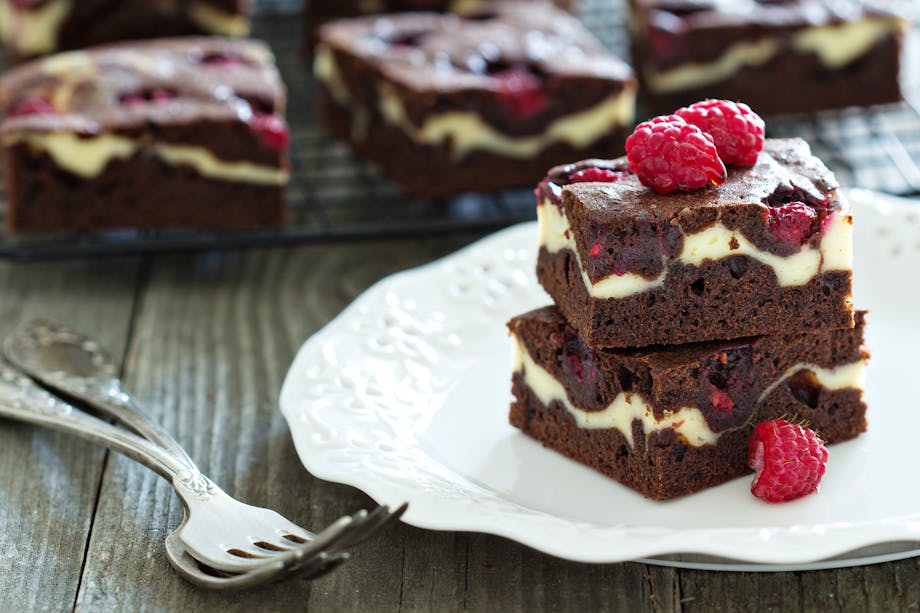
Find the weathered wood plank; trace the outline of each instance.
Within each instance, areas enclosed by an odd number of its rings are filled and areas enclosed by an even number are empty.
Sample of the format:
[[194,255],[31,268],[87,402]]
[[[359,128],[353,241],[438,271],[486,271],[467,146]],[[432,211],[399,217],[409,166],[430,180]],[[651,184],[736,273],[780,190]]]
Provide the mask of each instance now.
[[729,611],[852,611],[856,612],[877,611],[920,611],[920,561],[914,559],[869,566],[806,572],[766,573],[726,573],[684,570],[680,572],[681,592],[684,599],[684,611],[710,611],[714,606]]
[[[104,449],[69,436],[0,420],[0,611],[62,610],[71,608],[76,595],[85,546],[90,528],[103,464]],[[0,264],[0,338],[10,332],[20,320],[43,316],[56,318],[96,336],[119,358],[126,344],[138,274],[138,261],[132,260],[74,263]]]
[[[277,409],[277,398],[285,371],[300,343],[377,278],[452,250],[456,245],[433,244],[408,250],[402,242],[214,255],[162,257],[155,260],[148,284],[140,299],[134,337],[127,362],[128,383],[145,405],[173,432],[212,477],[228,491],[253,504],[274,506],[278,511],[309,526],[322,527],[340,515],[368,505],[368,499],[357,491],[311,479],[296,457],[286,425]],[[336,573],[317,583],[292,581],[279,588],[232,596],[204,593],[181,582],[167,565],[161,541],[179,522],[181,510],[168,485],[153,474],[115,456],[106,469],[78,610],[107,610],[117,606],[136,611],[146,608],[191,609],[219,606],[234,610],[263,605],[269,592],[274,605],[297,607],[314,600],[318,608],[359,601],[372,608],[398,607],[401,575],[387,567],[387,561],[400,569],[402,545],[399,529],[360,549],[346,574]]]

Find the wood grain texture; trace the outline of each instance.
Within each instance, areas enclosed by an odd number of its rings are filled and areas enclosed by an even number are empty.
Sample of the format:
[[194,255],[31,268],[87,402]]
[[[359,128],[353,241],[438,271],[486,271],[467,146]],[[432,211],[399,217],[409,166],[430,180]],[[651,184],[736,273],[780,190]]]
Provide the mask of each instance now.
[[[456,245],[431,244],[428,248],[402,249],[406,243],[371,243],[358,246],[314,247],[235,254],[163,257],[154,261],[146,288],[140,293],[133,338],[126,365],[128,383],[151,413],[176,435],[202,467],[223,488],[246,502],[270,506],[303,525],[321,528],[338,517],[370,504],[366,497],[350,489],[319,482],[308,475],[295,455],[289,433],[276,405],[285,371],[301,342],[375,280],[387,274],[452,250]],[[400,573],[380,572],[393,547],[403,549],[395,531],[361,549],[348,566],[355,567],[346,575],[337,573],[315,584],[295,580],[282,586],[231,597],[202,592],[182,583],[167,565],[161,540],[178,524],[182,512],[169,486],[155,475],[121,458],[113,458],[106,470],[81,593],[77,604],[79,610],[109,610],[114,607],[184,609],[219,605],[234,610],[251,610],[271,594],[275,607],[297,607],[315,597],[318,606],[340,602],[339,591],[377,596],[370,604],[385,607],[398,605]],[[125,569],[129,574],[111,573],[112,568]]]
[[[103,449],[70,436],[16,423],[0,420],[0,611],[63,610],[72,607],[77,589],[87,537],[90,530],[105,453]],[[97,336],[119,361],[127,341],[138,270],[136,260],[105,262],[0,265],[0,336],[1,340],[22,320],[38,317],[52,317]]]

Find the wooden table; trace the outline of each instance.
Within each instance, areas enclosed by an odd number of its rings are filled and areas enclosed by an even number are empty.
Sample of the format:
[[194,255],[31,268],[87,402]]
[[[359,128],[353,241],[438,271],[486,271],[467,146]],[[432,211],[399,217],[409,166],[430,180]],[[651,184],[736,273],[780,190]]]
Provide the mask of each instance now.
[[[797,573],[723,573],[681,570],[638,564],[587,565],[559,560],[500,538],[475,534],[429,532],[400,524],[358,549],[352,559],[334,573],[316,581],[293,580],[248,593],[224,595],[198,590],[180,580],[167,563],[162,541],[181,519],[181,507],[167,482],[129,460],[73,438],[18,424],[0,421],[0,611],[231,610],[477,611],[560,610],[796,610],[910,611],[920,608],[920,564],[916,559],[859,568]],[[132,259],[15,264],[0,261],[0,334],[6,335],[21,319],[52,316],[96,336],[121,360],[123,376],[149,410],[174,434],[211,477],[231,493],[253,504],[271,506],[305,526],[322,527],[339,516],[372,504],[362,492],[312,478],[299,463],[276,400],[287,368],[300,344],[374,281],[386,274],[433,259],[459,247],[464,240],[388,241],[214,254],[168,255]],[[914,467],[901,467],[907,479]]]

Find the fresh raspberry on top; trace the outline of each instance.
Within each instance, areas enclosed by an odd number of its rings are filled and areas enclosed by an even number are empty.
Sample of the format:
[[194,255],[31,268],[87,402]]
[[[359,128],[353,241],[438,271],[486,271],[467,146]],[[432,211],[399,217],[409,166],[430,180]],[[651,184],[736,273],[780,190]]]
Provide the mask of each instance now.
[[765,134],[765,124],[763,119],[751,110],[748,105],[725,100],[710,99],[702,101],[680,109],[675,113],[689,123],[695,125],[712,136],[721,159],[727,165],[751,166],[755,164],[764,144]]
[[769,502],[781,502],[793,500],[814,492],[825,472],[828,454],[823,442],[813,430],[780,419],[758,423],[748,442],[748,464],[756,473],[751,488],[752,494]]
[[674,114],[654,118],[638,125],[626,141],[626,149],[630,170],[635,173],[642,183],[660,193],[669,193],[676,190],[690,192],[701,188],[708,184],[721,185],[727,177],[726,169],[719,157],[712,137]]

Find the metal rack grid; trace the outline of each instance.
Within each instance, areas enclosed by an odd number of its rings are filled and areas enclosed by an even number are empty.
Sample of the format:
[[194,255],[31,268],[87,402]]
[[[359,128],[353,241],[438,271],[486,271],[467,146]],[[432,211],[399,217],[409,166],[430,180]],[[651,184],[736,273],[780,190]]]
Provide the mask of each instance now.
[[[532,191],[525,189],[486,194],[470,194],[438,201],[410,198],[372,166],[355,157],[347,145],[325,135],[314,119],[313,83],[301,53],[300,1],[294,0],[260,0],[253,34],[271,43],[290,94],[288,117],[291,128],[292,180],[288,190],[289,226],[285,229],[232,232],[185,230],[159,231],[122,231],[90,236],[47,238],[0,237],[0,257],[22,259],[109,255],[162,251],[238,248],[366,238],[483,232],[534,218]],[[810,141],[816,154],[834,170],[843,185],[854,185],[904,195],[920,195],[920,83],[906,83],[912,102],[884,107],[823,113],[813,116],[770,120],[769,136],[801,136]],[[588,27],[615,53],[624,57],[627,45],[622,4],[605,0],[582,0],[581,14]],[[920,65],[920,43],[914,35],[908,55],[912,66]],[[920,71],[904,70],[908,77],[920,79]]]

